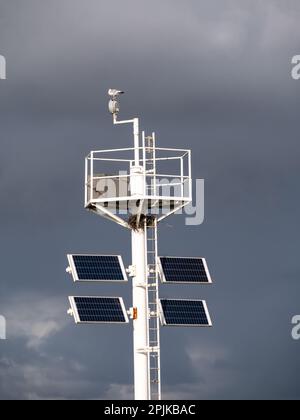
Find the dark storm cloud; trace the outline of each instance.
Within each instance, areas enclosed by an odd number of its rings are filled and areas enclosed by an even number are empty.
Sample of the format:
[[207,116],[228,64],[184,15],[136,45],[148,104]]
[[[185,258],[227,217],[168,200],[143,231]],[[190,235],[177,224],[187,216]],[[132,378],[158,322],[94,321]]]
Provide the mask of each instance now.
[[298,119],[300,84],[290,78],[292,55],[299,54],[300,6],[298,1],[138,1],[116,2],[67,0],[37,1],[0,0],[0,51],[7,59],[7,81],[0,81],[0,124],[1,134],[0,179],[1,254],[0,311],[8,320],[8,342],[0,342],[0,398],[128,398],[132,396],[131,334],[129,328],[77,329],[66,316],[68,294],[121,294],[130,303],[129,287],[76,288],[65,275],[65,253],[86,251],[123,254],[126,262],[130,263],[129,234],[83,211],[83,157],[92,149],[129,145],[129,128],[113,127],[106,109],[106,91],[108,87],[123,88],[127,93],[122,99],[122,116],[141,115],[146,129],[157,130],[160,145],[193,148],[193,177],[206,179],[206,221],[202,227],[185,227],[183,218],[171,219],[160,230],[160,253],[172,255],[206,255],[216,282],[211,289],[161,287],[163,296],[199,296],[207,299],[214,319],[214,328],[210,330],[163,330],[163,379],[166,398],[299,398],[300,384],[297,373],[300,367],[299,345],[290,338],[290,320],[300,309],[298,300],[300,268],[298,255],[299,167]]

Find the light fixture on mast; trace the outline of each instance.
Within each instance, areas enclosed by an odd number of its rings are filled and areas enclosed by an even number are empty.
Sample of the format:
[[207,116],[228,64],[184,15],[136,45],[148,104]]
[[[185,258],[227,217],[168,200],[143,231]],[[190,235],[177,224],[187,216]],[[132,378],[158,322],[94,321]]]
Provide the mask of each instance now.
[[117,98],[119,95],[124,94],[124,91],[119,90],[115,89],[109,89],[108,92],[108,94],[111,98],[109,102],[109,112],[114,115],[118,113],[120,109],[119,106],[119,102],[118,104]]

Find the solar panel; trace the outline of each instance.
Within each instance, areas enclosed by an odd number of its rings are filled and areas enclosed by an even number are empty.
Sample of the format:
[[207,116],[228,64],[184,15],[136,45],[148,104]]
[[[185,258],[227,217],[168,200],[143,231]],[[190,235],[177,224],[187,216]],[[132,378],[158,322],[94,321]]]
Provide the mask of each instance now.
[[126,310],[124,304],[123,299],[119,297],[69,297],[70,302],[72,311],[76,324],[83,323],[127,323],[129,322]]
[[161,279],[163,283],[199,283],[208,284],[212,283],[212,281],[205,258],[198,258],[172,257],[158,257],[158,265]]
[[74,281],[87,281],[94,282],[109,281],[118,282],[127,281],[127,277],[124,265],[121,256],[103,255],[88,255],[68,254],[69,270],[73,277]]
[[160,313],[162,325],[169,326],[195,326],[208,327],[212,326],[211,318],[208,311],[206,302],[202,300],[193,300],[171,299],[160,299]]

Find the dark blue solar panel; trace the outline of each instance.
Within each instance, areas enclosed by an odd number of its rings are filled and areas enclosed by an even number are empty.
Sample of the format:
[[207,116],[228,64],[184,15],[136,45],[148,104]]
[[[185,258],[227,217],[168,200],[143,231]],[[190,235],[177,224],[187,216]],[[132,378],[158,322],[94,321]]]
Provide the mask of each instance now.
[[77,272],[78,280],[95,281],[124,281],[124,274],[122,270],[118,256],[87,255],[73,255],[74,266],[75,266]]
[[195,325],[202,326],[210,326],[210,321],[208,318],[203,301],[189,300],[162,299],[160,300],[166,325],[182,325],[191,326]]
[[160,257],[161,268],[163,272],[164,277],[164,281],[168,282],[189,283],[211,283],[210,277],[205,264],[205,260],[201,258],[188,258],[166,257]]
[[76,305],[78,314],[79,316],[80,322],[110,322],[123,323],[127,322],[125,318],[121,304],[119,298],[97,297],[75,297],[74,301]]

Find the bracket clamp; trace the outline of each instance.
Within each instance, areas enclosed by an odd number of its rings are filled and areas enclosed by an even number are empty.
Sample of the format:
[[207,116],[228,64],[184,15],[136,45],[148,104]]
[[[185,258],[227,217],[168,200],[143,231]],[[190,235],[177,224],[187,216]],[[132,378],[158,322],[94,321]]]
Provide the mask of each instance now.
[[130,278],[131,277],[136,277],[136,266],[134,265],[130,265],[126,271]]

